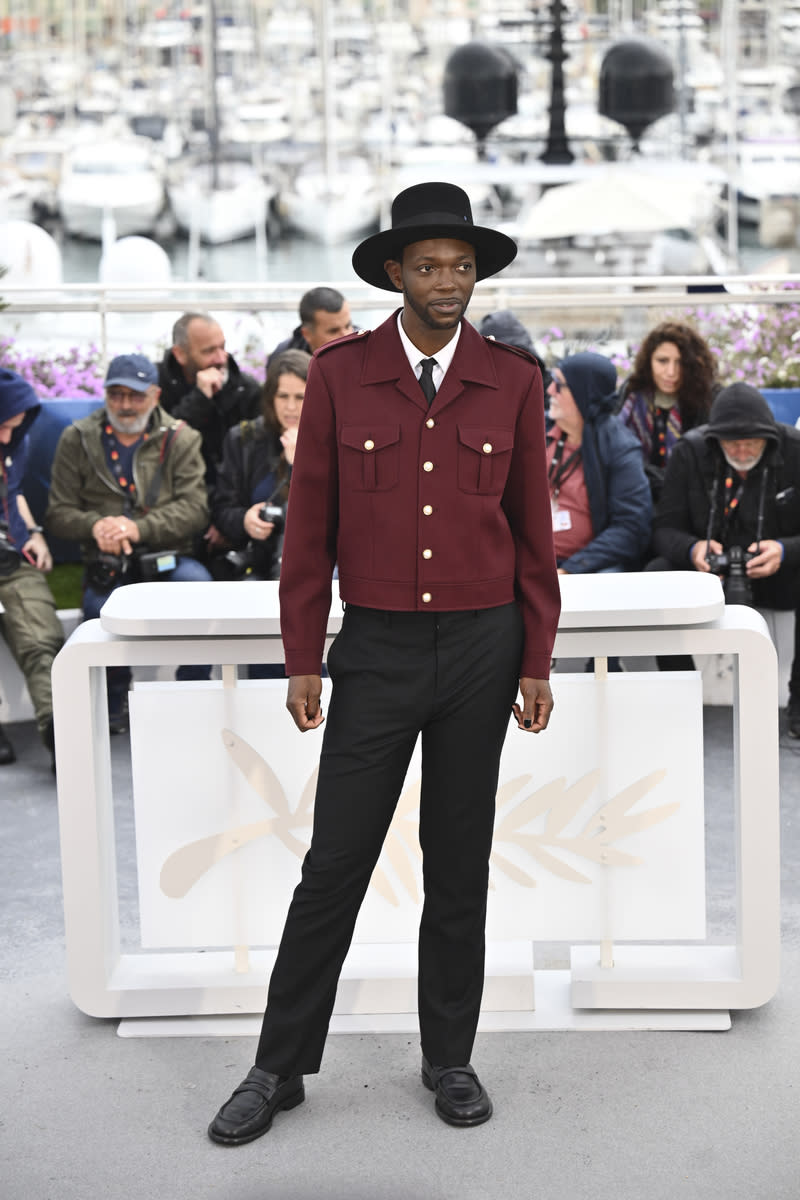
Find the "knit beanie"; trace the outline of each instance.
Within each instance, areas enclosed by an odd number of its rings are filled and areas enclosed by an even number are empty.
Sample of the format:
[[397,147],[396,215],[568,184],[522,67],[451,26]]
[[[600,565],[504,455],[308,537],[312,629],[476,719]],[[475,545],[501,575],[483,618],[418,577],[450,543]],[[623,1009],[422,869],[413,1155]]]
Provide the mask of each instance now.
[[771,409],[762,395],[755,387],[742,382],[738,382],[721,389],[713,401],[705,431],[705,437],[726,440],[761,438],[777,440],[777,424]]

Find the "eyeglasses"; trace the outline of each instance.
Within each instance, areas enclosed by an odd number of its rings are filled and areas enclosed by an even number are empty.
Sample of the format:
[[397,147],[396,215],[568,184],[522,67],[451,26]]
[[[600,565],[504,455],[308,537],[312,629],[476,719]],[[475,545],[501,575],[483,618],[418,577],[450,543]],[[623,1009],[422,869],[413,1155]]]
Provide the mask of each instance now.
[[559,393],[563,390],[570,390],[568,385],[565,381],[561,381],[553,377],[552,379],[552,383],[556,391]]

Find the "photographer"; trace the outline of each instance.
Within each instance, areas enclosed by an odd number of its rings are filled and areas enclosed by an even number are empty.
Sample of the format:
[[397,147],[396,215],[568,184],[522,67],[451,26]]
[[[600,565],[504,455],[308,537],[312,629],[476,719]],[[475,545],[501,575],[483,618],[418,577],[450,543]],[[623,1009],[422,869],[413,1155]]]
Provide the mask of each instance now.
[[[172,418],[158,406],[160,392],[156,367],[143,355],[119,355],[110,363],[105,380],[105,405],[65,429],[59,441],[53,463],[46,524],[55,536],[80,541],[87,572],[82,608],[85,620],[97,617],[110,592],[118,586],[143,579],[168,579],[172,581],[210,581],[208,569],[191,557],[193,538],[206,527],[208,515],[200,434]],[[127,693],[131,675],[127,668],[108,669],[110,728],[120,733],[127,727]],[[208,667],[178,667],[177,679],[208,678]]]
[[749,384],[737,383],[720,390],[712,405],[707,424],[690,431],[675,446],[667,466],[662,495],[657,507],[654,524],[654,545],[660,557],[649,564],[647,570],[686,569],[715,572],[722,577],[727,602],[795,612],[795,650],[790,681],[789,734],[800,738],[800,657],[798,653],[798,607],[800,603],[800,431],[777,422],[763,396]]
[[227,433],[223,446],[223,457],[212,502],[212,521],[234,548],[226,557],[227,573],[235,578],[275,579],[279,577],[285,508],[310,356],[301,350],[289,350],[271,359],[262,395],[262,414],[253,422],[242,422]]

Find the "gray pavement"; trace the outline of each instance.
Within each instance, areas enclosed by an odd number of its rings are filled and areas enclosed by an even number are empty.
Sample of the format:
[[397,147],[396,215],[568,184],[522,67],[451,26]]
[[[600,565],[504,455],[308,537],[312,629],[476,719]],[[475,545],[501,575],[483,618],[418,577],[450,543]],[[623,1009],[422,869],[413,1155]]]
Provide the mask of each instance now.
[[[19,762],[0,769],[0,901],[3,913],[0,1078],[0,1200],[346,1200],[606,1200],[799,1200],[800,1178],[795,1138],[800,1122],[800,1015],[800,842],[798,818],[800,746],[781,734],[783,923],[783,974],[778,996],[758,1011],[734,1013],[732,1029],[717,1033],[496,1033],[479,1035],[473,1060],[495,1101],[494,1120],[474,1130],[453,1130],[434,1117],[431,1096],[420,1084],[418,1039],[405,1035],[332,1035],[320,1075],[307,1079],[307,1103],[277,1118],[270,1134],[247,1146],[229,1150],[206,1140],[205,1126],[253,1060],[253,1038],[121,1039],[113,1021],[88,1018],[71,1005],[65,982],[55,786],[32,724],[10,726]],[[705,709],[709,911],[710,934],[729,935],[733,927],[730,799],[732,774],[730,709]],[[115,779],[125,780],[125,739],[113,739]]]

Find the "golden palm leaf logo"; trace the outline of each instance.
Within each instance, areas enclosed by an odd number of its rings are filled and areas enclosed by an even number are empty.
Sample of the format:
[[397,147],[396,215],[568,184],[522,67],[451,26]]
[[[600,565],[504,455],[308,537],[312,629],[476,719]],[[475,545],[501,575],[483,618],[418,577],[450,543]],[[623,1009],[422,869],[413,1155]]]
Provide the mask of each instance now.
[[[501,785],[497,794],[497,815],[491,865],[520,886],[536,887],[535,866],[572,883],[591,883],[591,878],[565,861],[564,854],[602,865],[633,866],[643,861],[615,845],[632,834],[649,829],[673,816],[681,806],[675,802],[636,812],[630,811],[666,778],[666,769],[657,770],[639,779],[599,806],[577,831],[569,830],[600,784],[600,770],[595,768],[570,785],[562,776],[520,797],[531,784],[532,775],[522,775]],[[312,825],[317,773],[316,768],[304,786],[297,810],[291,811],[285,792],[270,766],[248,742],[229,729],[221,730],[225,750],[248,783],[273,815],[263,820],[242,825],[187,843],[171,853],[162,866],[159,883],[166,897],[183,899],[198,880],[228,855],[262,837],[275,836],[301,860],[307,851],[308,839],[297,834]],[[390,905],[399,906],[402,891],[415,903],[419,900],[417,865],[422,858],[417,835],[420,785],[417,780],[401,794],[381,859],[373,872],[371,885]],[[503,848],[504,843],[521,849],[532,864],[527,870],[509,859]],[[530,827],[536,823],[543,827],[535,833]],[[394,883],[385,868],[390,865]]]

